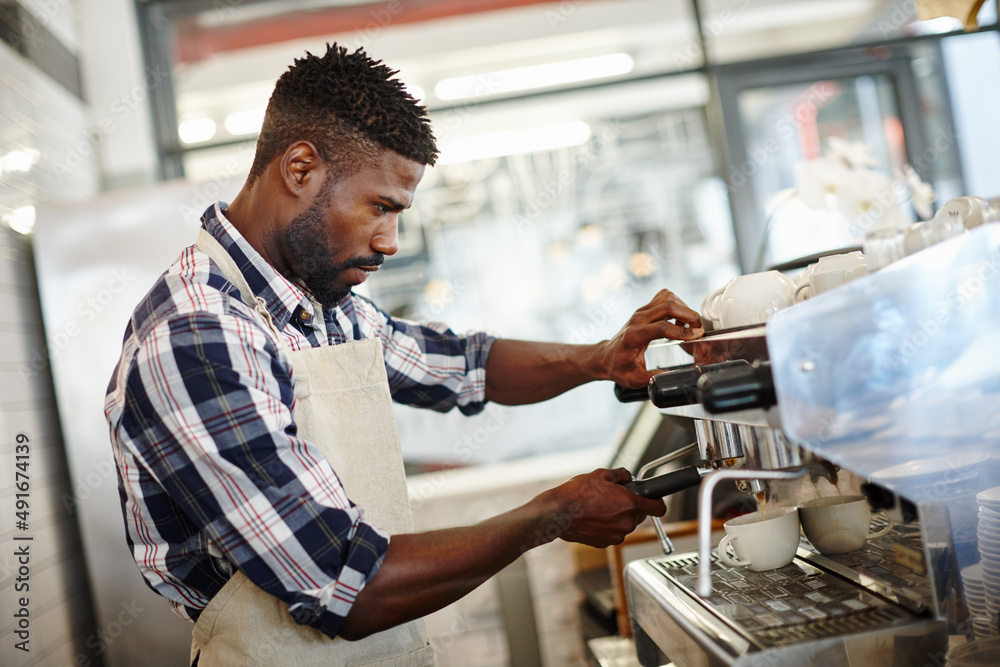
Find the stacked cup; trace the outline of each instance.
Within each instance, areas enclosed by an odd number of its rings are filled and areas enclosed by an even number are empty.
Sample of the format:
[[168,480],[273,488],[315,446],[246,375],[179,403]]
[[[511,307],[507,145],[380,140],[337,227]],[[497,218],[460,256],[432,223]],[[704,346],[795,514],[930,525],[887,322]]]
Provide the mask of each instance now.
[[985,593],[985,607],[987,619],[994,619],[993,623],[987,620],[989,634],[998,633],[995,620],[1000,612],[1000,486],[978,492],[977,501],[979,505],[978,536],[979,549],[981,558],[980,563]]
[[868,274],[868,267],[865,256],[859,251],[823,257],[815,263],[808,266],[796,280],[797,286],[795,294],[796,303],[815,296],[858,278]]
[[981,562],[964,568],[960,572],[976,638],[982,638],[998,634],[997,629],[990,624],[986,604],[986,592]]

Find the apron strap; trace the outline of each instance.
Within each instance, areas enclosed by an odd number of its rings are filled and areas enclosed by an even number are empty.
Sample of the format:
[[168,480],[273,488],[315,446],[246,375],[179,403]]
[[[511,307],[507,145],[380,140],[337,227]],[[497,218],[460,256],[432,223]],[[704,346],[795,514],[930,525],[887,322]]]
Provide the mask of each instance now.
[[246,280],[233,258],[217,240],[205,229],[201,228],[197,237],[196,246],[213,260],[219,267],[222,273],[239,291],[243,299],[248,305],[252,305],[257,313],[276,336],[279,346],[288,350],[290,349],[286,339],[276,327],[266,306],[266,301],[261,297],[255,295]]

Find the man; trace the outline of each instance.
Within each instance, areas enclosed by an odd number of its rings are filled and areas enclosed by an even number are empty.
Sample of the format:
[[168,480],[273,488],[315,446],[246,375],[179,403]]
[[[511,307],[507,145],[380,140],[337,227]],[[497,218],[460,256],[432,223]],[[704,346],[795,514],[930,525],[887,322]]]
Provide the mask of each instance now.
[[321,58],[307,53],[280,78],[270,100],[248,181],[232,203],[206,210],[197,244],[185,250],[137,307],[127,327],[121,359],[109,386],[105,409],[118,468],[129,545],[147,583],[195,625],[191,660],[201,665],[417,665],[434,664],[421,617],[458,599],[529,549],[557,538],[597,546],[618,543],[647,516],[665,513],[663,501],[641,498],[621,486],[631,477],[625,470],[597,470],[545,492],[525,505],[475,526],[413,534],[391,400],[444,411],[456,406],[467,415],[480,411],[488,400],[510,405],[542,401],[591,380],[612,379],[636,388],[649,380],[642,354],[650,339],[700,336],[698,315],[666,290],[638,312],[612,340],[577,346],[496,339],[393,319],[350,290],[397,250],[396,217],[412,203],[417,184],[438,153],[425,113],[383,64],[334,45]]

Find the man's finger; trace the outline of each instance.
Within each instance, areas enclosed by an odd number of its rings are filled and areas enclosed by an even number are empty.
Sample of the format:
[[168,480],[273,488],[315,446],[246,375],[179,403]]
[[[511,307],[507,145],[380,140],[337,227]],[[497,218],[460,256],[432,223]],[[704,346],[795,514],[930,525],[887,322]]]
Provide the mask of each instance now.
[[704,333],[704,329],[699,327],[685,327],[669,321],[659,321],[642,326],[634,330],[635,340],[643,340],[648,341],[660,338],[665,338],[677,340],[692,340],[701,337]]
[[665,515],[666,511],[666,505],[662,499],[649,499],[643,498],[644,501],[640,507],[640,510],[644,512],[647,516],[654,516],[661,517]]
[[632,480],[632,474],[628,470],[623,467],[619,467],[610,471],[612,474],[611,481],[618,484],[624,484]]
[[644,313],[645,318],[649,321],[676,319],[687,323],[701,325],[701,318],[700,314],[689,307],[678,299],[657,304]]

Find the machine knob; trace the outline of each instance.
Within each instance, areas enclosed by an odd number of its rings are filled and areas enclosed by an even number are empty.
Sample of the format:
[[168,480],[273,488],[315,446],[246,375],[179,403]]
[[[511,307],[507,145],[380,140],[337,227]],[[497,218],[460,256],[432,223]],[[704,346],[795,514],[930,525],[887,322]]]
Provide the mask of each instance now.
[[615,394],[619,401],[626,402],[649,400],[658,408],[668,408],[695,404],[700,401],[697,387],[699,379],[705,374],[718,372],[731,368],[749,366],[746,360],[731,360],[709,365],[695,364],[691,366],[676,367],[657,374],[651,378],[647,387],[638,389],[629,389],[617,384],[615,386]]
[[735,366],[702,376],[697,383],[700,400],[706,411],[715,414],[750,409],[765,409],[777,404],[774,385],[769,362],[756,361],[752,364],[746,364]]
[[644,401],[649,400],[649,391],[648,387],[643,387],[635,389],[628,388],[616,383],[614,387],[614,392],[617,399],[622,403]]

